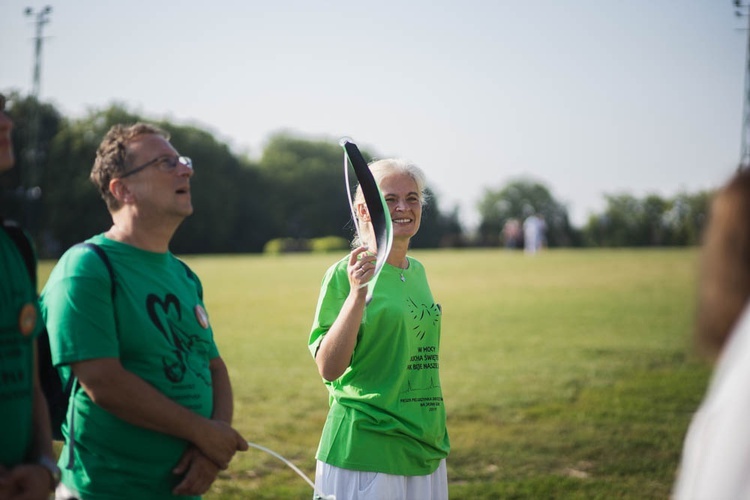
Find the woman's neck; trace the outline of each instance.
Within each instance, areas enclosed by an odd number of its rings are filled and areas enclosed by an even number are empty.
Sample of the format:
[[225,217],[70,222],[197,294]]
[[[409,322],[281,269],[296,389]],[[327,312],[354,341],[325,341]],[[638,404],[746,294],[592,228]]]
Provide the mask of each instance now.
[[386,261],[390,265],[404,269],[408,267],[407,253],[409,245],[409,241],[394,240],[388,257]]

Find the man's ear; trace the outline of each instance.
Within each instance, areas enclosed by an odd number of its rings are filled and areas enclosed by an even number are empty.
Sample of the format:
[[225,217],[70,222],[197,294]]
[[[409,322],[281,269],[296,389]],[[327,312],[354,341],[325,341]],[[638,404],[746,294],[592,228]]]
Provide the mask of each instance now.
[[133,200],[133,196],[127,185],[119,178],[115,178],[110,180],[109,187],[109,191],[113,196],[121,205],[129,202]]
[[360,203],[356,205],[357,214],[360,221],[365,222],[371,222],[371,220],[369,212],[365,203]]

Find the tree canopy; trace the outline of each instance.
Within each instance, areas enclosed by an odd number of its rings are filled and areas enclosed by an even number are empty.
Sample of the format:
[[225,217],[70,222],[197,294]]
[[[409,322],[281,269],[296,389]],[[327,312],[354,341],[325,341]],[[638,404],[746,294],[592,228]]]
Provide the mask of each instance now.
[[579,242],[579,238],[575,231],[570,224],[567,208],[555,199],[549,189],[543,184],[534,180],[524,178],[510,182],[500,189],[485,189],[484,195],[477,205],[481,218],[479,231],[481,239],[485,244],[497,245],[501,238],[502,229],[509,220],[514,219],[521,222],[531,215],[540,215],[544,218],[547,229],[546,233],[547,243],[550,247],[563,246],[570,246]]
[[[14,150],[22,152],[12,173],[2,176],[2,214],[21,220],[33,235],[42,256],[56,256],[70,246],[108,228],[111,222],[105,206],[89,178],[98,144],[112,125],[119,123],[151,122],[169,132],[172,144],[183,154],[192,158],[195,170],[191,191],[195,212],[181,225],[172,242],[173,251],[183,253],[261,252],[268,241],[277,238],[308,239],[332,236],[351,239],[352,228],[343,171],[343,152],[335,140],[307,140],[283,132],[270,137],[260,159],[255,161],[234,154],[226,144],[218,141],[212,134],[195,126],[150,119],[131,112],[119,103],[100,110],[93,110],[80,119],[64,119],[52,105],[38,103],[35,99],[13,94],[9,113],[15,124]],[[436,198],[425,214],[420,235],[414,245],[437,246],[446,231],[461,231],[454,217],[440,214],[438,202]],[[34,164],[27,153],[31,148],[30,120],[34,113],[40,113],[41,132],[38,150],[46,152]],[[363,150],[365,158],[373,157]]]
[[[4,216],[20,220],[32,234],[42,257],[56,257],[70,246],[108,228],[111,223],[106,207],[88,178],[99,142],[113,124],[144,121],[156,124],[171,134],[171,141],[181,153],[194,159],[195,172],[191,189],[195,213],[182,224],[171,245],[176,253],[214,253],[261,252],[270,240],[302,241],[327,237],[350,240],[353,230],[343,173],[343,152],[335,139],[310,140],[287,132],[271,135],[258,160],[236,154],[210,132],[195,125],[178,124],[167,120],[154,120],[131,111],[123,104],[114,103],[103,109],[93,109],[80,118],[66,118],[52,105],[12,92],[8,112],[15,124],[13,143],[17,158],[16,168],[0,176],[0,211]],[[519,178],[495,188],[488,187],[477,204],[481,220],[476,235],[467,236],[461,224],[457,208],[443,208],[435,191],[428,186],[429,201],[423,212],[421,228],[411,244],[416,248],[477,245],[494,246],[502,243],[501,231],[508,220],[522,221],[533,213],[545,219],[547,244],[551,247],[586,245],[605,246],[698,245],[712,192],[681,193],[671,199],[652,194],[639,198],[627,193],[605,194],[607,206],[604,212],[593,216],[582,229],[571,227],[567,207],[556,199],[548,186],[531,178]],[[378,156],[363,150],[366,160]]]

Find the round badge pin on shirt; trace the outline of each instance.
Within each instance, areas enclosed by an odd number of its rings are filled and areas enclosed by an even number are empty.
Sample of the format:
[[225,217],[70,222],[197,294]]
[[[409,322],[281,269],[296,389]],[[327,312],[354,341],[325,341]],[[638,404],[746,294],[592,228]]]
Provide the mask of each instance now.
[[197,320],[200,325],[205,329],[207,329],[209,325],[208,315],[204,308],[199,304],[195,306],[194,311]]
[[37,313],[36,309],[32,303],[25,303],[22,307],[19,314],[18,324],[21,335],[28,336],[33,332],[37,322]]

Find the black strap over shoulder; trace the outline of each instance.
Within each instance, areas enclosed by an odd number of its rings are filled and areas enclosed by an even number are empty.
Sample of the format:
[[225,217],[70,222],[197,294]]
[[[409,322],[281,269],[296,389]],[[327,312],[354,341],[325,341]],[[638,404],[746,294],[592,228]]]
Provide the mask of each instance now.
[[2,227],[17,247],[23,258],[29,275],[35,288],[37,284],[37,276],[35,252],[30,241],[21,227],[12,221],[2,219]]
[[111,296],[114,301],[116,287],[115,284],[115,276],[113,268],[110,260],[105,251],[99,246],[93,243],[88,242],[78,243],[77,247],[78,246],[85,247],[95,252],[101,259],[105,265],[109,273],[111,282]]
[[[116,287],[116,283],[114,271],[110,260],[105,251],[99,246],[93,243],[85,242],[75,245],[89,249],[96,253],[105,265],[110,277],[112,302],[114,302]],[[75,434],[75,413],[66,411],[64,418],[69,420],[69,448],[67,469],[72,469],[74,460]],[[71,376],[67,382],[64,390],[64,394],[68,401],[73,397],[78,386],[76,377],[71,372]]]
[[186,263],[180,259],[177,259],[184,268],[187,276],[194,281],[196,285],[199,298],[203,301],[203,290],[197,277],[192,271]]

